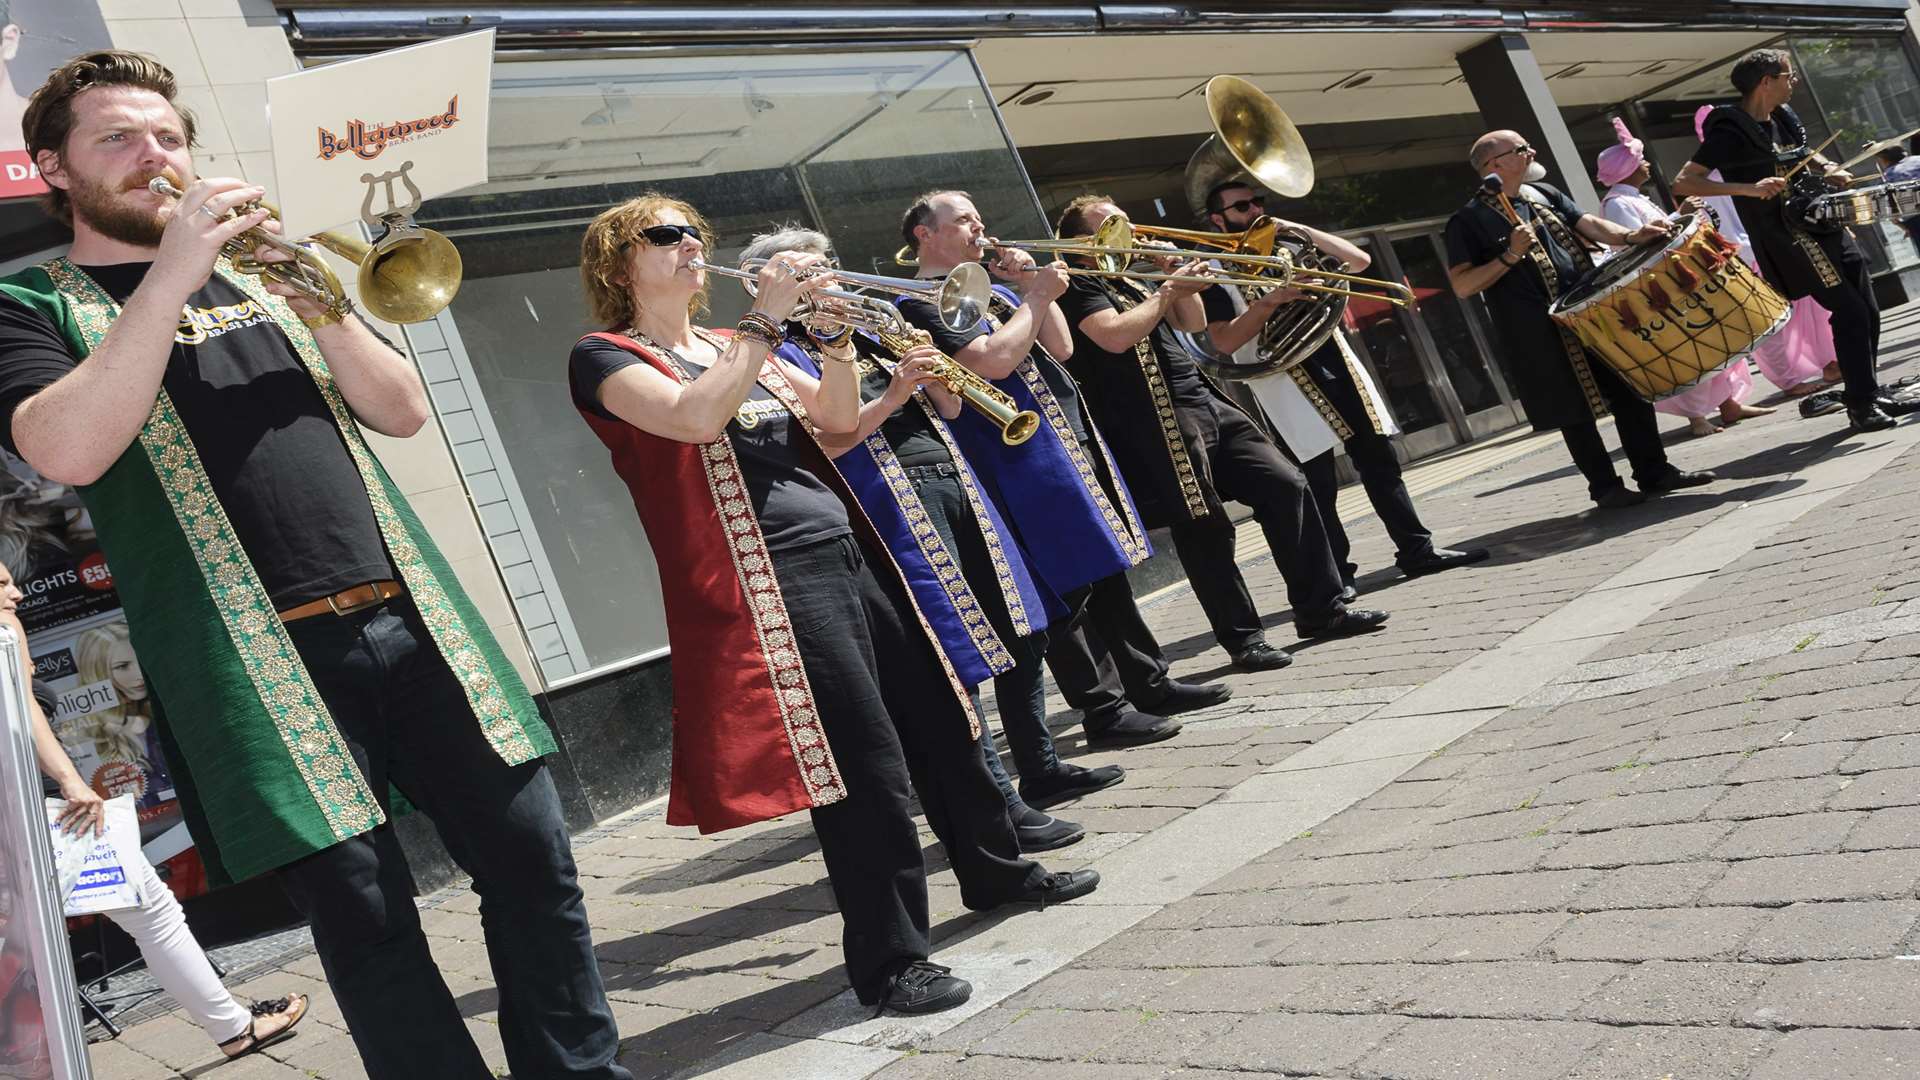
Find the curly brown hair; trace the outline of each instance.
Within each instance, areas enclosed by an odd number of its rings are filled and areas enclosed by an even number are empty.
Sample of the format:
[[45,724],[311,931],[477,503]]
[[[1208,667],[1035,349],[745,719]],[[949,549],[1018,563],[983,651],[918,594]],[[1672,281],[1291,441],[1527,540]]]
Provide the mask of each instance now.
[[[601,212],[589,225],[581,241],[580,274],[592,320],[613,329],[633,324],[635,314],[626,276],[626,253],[631,244],[638,242],[641,228],[660,223],[665,211],[677,211],[699,232],[704,248],[710,253],[714,246],[712,230],[706,219],[694,207],[682,200],[650,190]],[[696,317],[707,311],[707,288],[703,287],[689,302],[689,313]]]
[[1061,211],[1056,222],[1056,237],[1069,238],[1090,235],[1093,230],[1088,227],[1085,211],[1092,206],[1104,203],[1115,203],[1110,195],[1095,193],[1085,193],[1074,198]]
[[[163,97],[180,117],[189,149],[196,146],[196,121],[190,110],[176,102],[177,82],[172,72],[150,55],[123,50],[106,50],[79,55],[54,70],[42,86],[34,91],[22,118],[22,129],[29,157],[37,163],[42,152],[63,153],[74,122],[73,101],[84,91],[98,87],[126,87],[149,90]],[[71,201],[67,192],[51,185],[42,199],[48,211],[64,223],[72,225]]]

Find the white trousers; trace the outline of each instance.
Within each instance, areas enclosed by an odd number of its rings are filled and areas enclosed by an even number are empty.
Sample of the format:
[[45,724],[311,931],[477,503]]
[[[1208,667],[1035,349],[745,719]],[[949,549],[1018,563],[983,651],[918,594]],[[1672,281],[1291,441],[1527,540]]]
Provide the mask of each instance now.
[[145,857],[129,861],[129,869],[140,875],[139,889],[146,902],[138,908],[109,911],[104,914],[135,940],[155,981],[217,1042],[224,1042],[245,1034],[252,1016],[225,988],[196,939],[191,935],[181,906]]

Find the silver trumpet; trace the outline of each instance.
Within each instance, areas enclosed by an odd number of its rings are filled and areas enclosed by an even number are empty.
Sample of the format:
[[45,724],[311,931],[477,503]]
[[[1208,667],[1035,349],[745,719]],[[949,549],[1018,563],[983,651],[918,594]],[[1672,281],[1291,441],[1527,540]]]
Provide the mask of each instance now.
[[[829,287],[817,290],[789,316],[796,321],[805,321],[817,314],[843,324],[870,331],[904,332],[905,324],[888,298],[857,290],[868,289],[915,296],[935,304],[945,325],[958,331],[974,326],[986,312],[990,291],[990,282],[983,267],[969,263],[957,267],[942,279],[901,278],[834,270],[837,281],[858,288],[848,289]],[[750,295],[757,295],[758,272],[768,260],[747,260],[739,268],[721,267],[696,257],[690,264],[704,271],[741,280]]]

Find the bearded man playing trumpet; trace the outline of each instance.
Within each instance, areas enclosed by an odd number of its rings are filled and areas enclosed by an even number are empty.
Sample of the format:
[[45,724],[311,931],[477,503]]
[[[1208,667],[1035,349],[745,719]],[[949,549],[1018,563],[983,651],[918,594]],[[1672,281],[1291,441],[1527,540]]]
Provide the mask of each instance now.
[[[1090,745],[1139,746],[1173,737],[1182,727],[1173,715],[1227,701],[1231,690],[1222,684],[1190,684],[1171,678],[1168,663],[1137,605],[1126,571],[1149,556],[1148,539],[1108,446],[1087,409],[1083,392],[1063,363],[1072,354],[1072,337],[1056,302],[1069,282],[1064,263],[1040,264],[1026,251],[1008,244],[995,250],[988,268],[999,279],[978,322],[955,328],[931,303],[910,296],[897,300],[902,315],[943,351],[1041,420],[1031,437],[1014,446],[977,416],[961,415],[951,425],[955,437],[1020,542],[1035,578],[1067,608],[1050,629],[1046,660],[1068,704],[1080,712]],[[939,277],[973,264],[990,245],[982,215],[966,192],[937,189],[918,197],[902,215],[901,233],[924,278]],[[1019,795],[1033,807],[1051,806],[1089,791],[1080,771],[1054,769],[1037,747],[1023,752],[1021,726],[1009,725],[1009,740],[1022,775]]]
[[[1267,642],[1258,611],[1235,560],[1235,529],[1223,502],[1233,498],[1251,507],[1287,584],[1297,632],[1301,638],[1348,636],[1375,630],[1388,620],[1385,612],[1348,607],[1342,596],[1344,585],[1326,530],[1302,473],[1252,420],[1208,383],[1173,333],[1204,329],[1207,317],[1198,293],[1209,284],[1205,262],[1194,258],[1173,267],[1163,257],[1162,272],[1171,271],[1157,286],[1120,274],[1078,276],[1061,303],[1074,336],[1074,370],[1103,429],[1114,436],[1117,456],[1150,524],[1166,524],[1217,640],[1243,670],[1271,670],[1286,666],[1292,657]],[[1062,239],[1093,236],[1119,209],[1109,196],[1090,194],[1073,199],[1061,212],[1056,230]]]
[[[49,187],[49,210],[74,227],[70,254],[0,281],[0,440],[47,478],[78,487],[108,557],[195,843],[216,882],[274,873],[311,923],[317,952],[369,1076],[383,1080],[490,1075],[430,954],[414,908],[411,875],[386,813],[390,783],[433,819],[451,856],[473,879],[501,998],[501,1039],[516,1076],[624,1078],[559,801],[541,757],[555,747],[519,677],[360,434],[360,424],[394,438],[415,434],[430,412],[415,368],[347,311],[235,273],[220,248],[243,237],[265,242],[275,230],[256,186],[235,178],[195,179],[193,117],[175,105],[175,78],[148,56],[110,50],[64,63],[33,96],[23,123],[28,147]],[[184,192],[177,203],[148,188],[160,176]]]
[[[1351,600],[1358,566],[1350,560],[1351,544],[1338,516],[1333,444],[1342,441],[1370,501],[1396,548],[1396,566],[1411,578],[1486,560],[1488,549],[1455,550],[1436,547],[1405,486],[1397,454],[1391,442],[1392,418],[1337,326],[1324,342],[1293,369],[1253,380],[1248,384],[1275,427],[1275,432],[1301,462]],[[1251,299],[1236,285],[1220,284],[1203,291],[1211,347],[1227,355],[1257,349],[1263,327],[1289,304],[1314,301],[1311,293],[1280,286]],[[1265,215],[1265,198],[1244,179],[1227,179],[1208,190],[1204,210],[1211,227],[1222,232],[1244,233]],[[1340,261],[1347,272],[1364,272],[1371,260],[1365,251],[1337,236],[1303,226],[1281,223],[1310,239],[1318,250]]]

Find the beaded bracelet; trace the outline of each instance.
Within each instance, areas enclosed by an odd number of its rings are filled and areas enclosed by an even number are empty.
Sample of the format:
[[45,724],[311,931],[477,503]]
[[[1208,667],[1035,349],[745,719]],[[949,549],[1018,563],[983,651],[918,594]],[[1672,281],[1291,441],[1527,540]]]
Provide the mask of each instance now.
[[826,347],[836,346],[848,340],[853,332],[853,326],[846,324],[841,324],[835,329],[822,330],[809,323],[806,332],[819,344]]
[[784,333],[781,327],[769,317],[757,312],[750,311],[736,324],[736,335],[764,343],[770,349],[777,347],[784,339]]

